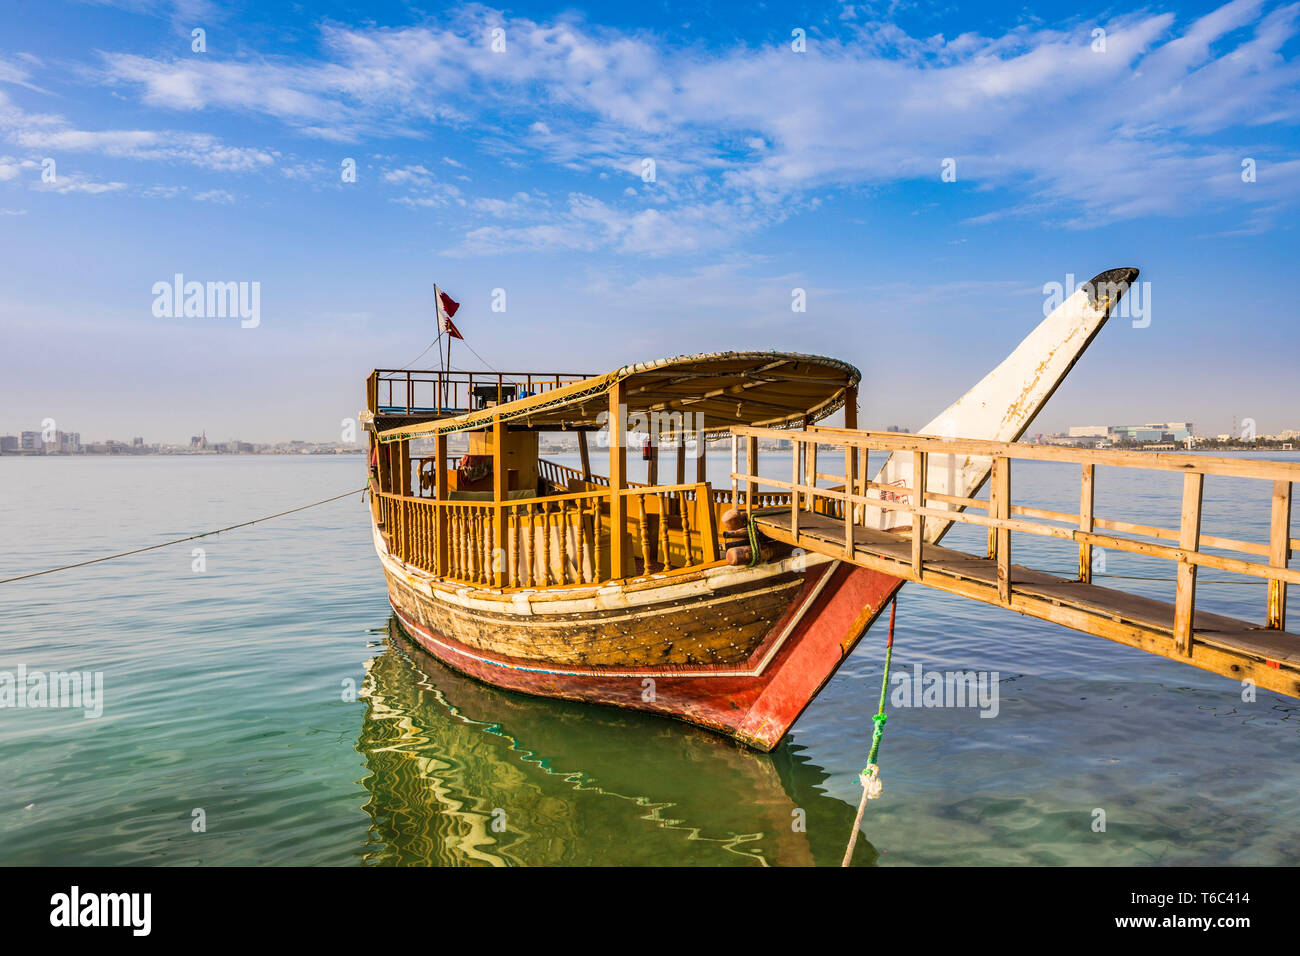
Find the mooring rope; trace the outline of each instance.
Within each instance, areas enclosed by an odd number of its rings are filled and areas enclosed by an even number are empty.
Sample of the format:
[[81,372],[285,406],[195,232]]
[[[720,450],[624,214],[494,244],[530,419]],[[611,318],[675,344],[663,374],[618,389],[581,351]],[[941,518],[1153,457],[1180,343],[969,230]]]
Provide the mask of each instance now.
[[350,496],[367,490],[363,487],[352,491],[274,514],[261,517],[237,524],[144,547],[76,563],[20,575],[0,580],[0,585],[61,571],[69,570],[149,551],[241,528],[311,508]]
[[885,709],[894,638],[897,598],[896,593],[891,600],[890,619],[883,676],[878,711],[873,717],[874,730],[866,765],[859,777],[863,787],[863,795],[859,804],[853,827],[841,867],[849,867],[868,800],[879,797],[883,789],[876,762],[881,739],[887,719]]
[[751,549],[751,557],[746,567],[751,568],[757,567],[761,561],[760,546],[757,530],[755,525],[753,513],[751,508],[747,523],[748,538]]

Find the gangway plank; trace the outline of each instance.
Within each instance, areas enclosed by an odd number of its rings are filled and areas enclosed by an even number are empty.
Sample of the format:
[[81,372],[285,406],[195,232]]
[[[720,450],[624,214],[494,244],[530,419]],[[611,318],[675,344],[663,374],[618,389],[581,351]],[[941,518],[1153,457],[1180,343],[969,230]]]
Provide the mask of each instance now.
[[[1071,449],[837,429],[784,430],[740,429],[745,435],[792,442],[795,459],[791,482],[758,476],[749,465],[732,476],[740,487],[774,486],[790,494],[790,507],[753,510],[754,528],[766,538],[926,586],[1104,638],[1294,697],[1300,697],[1300,636],[1284,629],[1286,584],[1296,582],[1296,569],[1288,567],[1289,554],[1300,543],[1289,537],[1291,482],[1300,475],[1291,463]],[[1181,472],[1185,475],[1182,528],[1174,531],[1101,518],[1093,512],[1093,477],[1097,465]],[[1200,535],[1201,484],[1206,474],[1269,480],[1272,488],[1271,541],[1265,545]],[[1079,514],[1054,513],[1011,503],[1010,463],[1018,458],[1061,461],[1081,465],[1081,505]],[[1091,582],[1090,549],[1097,545],[1168,560],[1176,570],[1177,598],[1171,603]],[[1195,571],[1201,567],[1268,581],[1267,624],[1255,624],[1203,610],[1195,602]],[[1072,579],[1010,562],[1012,532],[1074,540],[1080,548],[1080,576]],[[992,501],[935,492],[935,477],[959,464],[983,460],[994,475]],[[981,525],[989,531],[988,555],[970,554],[935,543],[954,522]],[[906,464],[902,481],[865,481],[867,452],[879,449]],[[848,477],[818,473],[815,462],[843,459]],[[1268,563],[1224,557],[1200,550],[1209,546],[1270,559]],[[922,540],[913,542],[913,527]]]

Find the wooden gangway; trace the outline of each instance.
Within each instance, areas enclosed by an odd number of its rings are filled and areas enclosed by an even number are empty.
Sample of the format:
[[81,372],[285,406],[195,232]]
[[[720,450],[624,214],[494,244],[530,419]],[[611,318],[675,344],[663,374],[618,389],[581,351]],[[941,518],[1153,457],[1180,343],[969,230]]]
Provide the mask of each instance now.
[[[1294,697],[1300,697],[1300,636],[1285,630],[1287,584],[1300,584],[1300,571],[1288,567],[1290,554],[1300,543],[1290,536],[1292,483],[1300,478],[1300,464],[1194,455],[1083,449],[828,428],[789,431],[740,427],[734,433],[746,443],[745,465],[732,464],[733,495],[736,502],[758,501],[763,488],[777,488],[791,494],[789,507],[753,510],[756,529],[766,537],[893,576],[1105,638]],[[1094,508],[1098,466],[1183,473],[1179,528],[1164,528],[1099,516]],[[1269,483],[1268,542],[1259,542],[1201,534],[1206,477],[1246,478]],[[1174,572],[1176,595],[1172,604],[1092,582],[1093,548],[1104,548],[1167,561]],[[1079,511],[1072,513],[1016,504],[1012,495],[1011,468],[1015,461],[1056,461],[1079,467]],[[1196,607],[1197,572],[1202,568],[1268,583],[1261,624],[1225,617]],[[1050,537],[1078,544],[1078,574],[1070,578],[1012,563],[1012,534]],[[932,490],[937,475],[973,468],[988,473],[989,498],[961,497]],[[757,474],[759,439],[792,442],[791,480],[787,481]],[[989,532],[985,554],[966,553],[937,544],[954,522],[982,526]],[[885,481],[866,479],[873,452],[892,459]],[[839,475],[820,472],[818,462],[843,462]]]

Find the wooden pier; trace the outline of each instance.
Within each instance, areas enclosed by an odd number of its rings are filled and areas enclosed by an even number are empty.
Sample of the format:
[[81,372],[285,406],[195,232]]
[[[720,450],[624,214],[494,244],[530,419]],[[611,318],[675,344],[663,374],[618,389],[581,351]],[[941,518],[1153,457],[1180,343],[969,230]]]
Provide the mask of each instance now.
[[[755,527],[767,538],[1114,641],[1294,697],[1300,697],[1300,636],[1285,631],[1286,586],[1300,583],[1300,571],[1288,567],[1290,555],[1300,542],[1290,537],[1292,483],[1300,478],[1300,464],[1191,455],[1081,449],[828,428],[795,431],[737,427],[734,435],[746,442],[745,471],[733,464],[733,501],[759,501],[763,490],[775,488],[790,494],[788,507],[754,510]],[[1183,473],[1179,528],[1162,528],[1101,517],[1094,508],[1097,466]],[[1269,541],[1255,542],[1202,534],[1203,489],[1206,476],[1246,478],[1270,483]],[[1092,583],[1092,551],[1096,546],[1169,561],[1177,582],[1173,604]],[[1011,467],[1016,460],[1064,462],[1079,467],[1079,511],[1071,514],[1013,503]],[[1200,568],[1269,582],[1261,623],[1255,624],[1196,609],[1196,580]],[[1012,563],[1012,534],[1045,536],[1077,543],[1078,575],[1068,578]],[[990,474],[990,498],[959,497],[928,490],[945,484],[935,477],[982,466]],[[792,442],[791,480],[759,477],[756,462],[759,438]],[[975,524],[988,529],[988,552],[974,555],[937,544],[953,523]],[[892,457],[887,481],[866,480],[872,451]],[[818,461],[843,463],[840,475],[820,472]],[[900,482],[898,464],[909,466]]]

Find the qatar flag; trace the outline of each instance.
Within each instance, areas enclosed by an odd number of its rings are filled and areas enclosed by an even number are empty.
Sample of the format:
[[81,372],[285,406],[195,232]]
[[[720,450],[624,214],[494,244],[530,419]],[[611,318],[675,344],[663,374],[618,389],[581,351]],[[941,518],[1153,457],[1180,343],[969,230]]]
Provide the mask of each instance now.
[[437,290],[436,295],[436,302],[438,315],[439,331],[450,336],[463,340],[463,337],[451,320],[459,308],[459,304],[444,292]]

